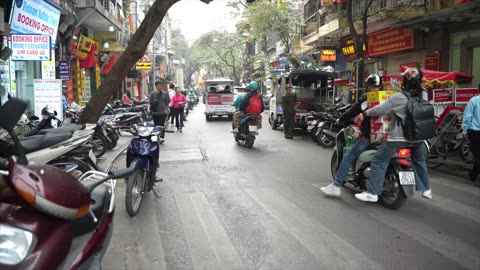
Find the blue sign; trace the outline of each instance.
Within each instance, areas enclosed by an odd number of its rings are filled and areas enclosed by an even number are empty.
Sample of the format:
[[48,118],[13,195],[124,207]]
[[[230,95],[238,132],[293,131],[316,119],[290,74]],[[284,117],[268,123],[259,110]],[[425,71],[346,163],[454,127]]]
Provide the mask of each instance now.
[[61,80],[65,80],[66,81],[70,80],[70,63],[71,62],[62,60],[63,61],[59,61],[59,76]]

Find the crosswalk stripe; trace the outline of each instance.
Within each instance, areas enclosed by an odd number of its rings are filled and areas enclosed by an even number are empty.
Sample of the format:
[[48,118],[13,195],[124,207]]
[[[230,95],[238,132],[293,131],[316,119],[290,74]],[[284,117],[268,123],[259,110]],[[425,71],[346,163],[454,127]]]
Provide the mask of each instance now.
[[236,249],[226,233],[212,209],[203,193],[194,193],[190,194],[190,198],[211,245],[216,256],[221,265],[221,269],[246,269]]
[[291,234],[308,250],[315,256],[322,265],[319,269],[382,269],[381,266],[369,258],[359,250],[346,241],[322,224],[310,216],[287,199],[275,192],[265,188],[260,188],[256,189],[247,189],[246,192],[256,201],[273,217],[282,225],[285,230]]
[[220,265],[218,263],[205,231],[196,212],[189,194],[181,193],[176,193],[175,198],[180,216],[183,225],[183,229],[185,233],[193,265],[195,270],[204,269],[220,269]]
[[377,208],[369,208],[369,212],[366,212],[370,217],[379,221],[390,227],[399,231],[409,236],[439,253],[468,269],[474,269],[480,265],[479,249],[453,236],[445,234],[440,234],[429,225],[418,219],[407,218],[397,212],[389,210]]

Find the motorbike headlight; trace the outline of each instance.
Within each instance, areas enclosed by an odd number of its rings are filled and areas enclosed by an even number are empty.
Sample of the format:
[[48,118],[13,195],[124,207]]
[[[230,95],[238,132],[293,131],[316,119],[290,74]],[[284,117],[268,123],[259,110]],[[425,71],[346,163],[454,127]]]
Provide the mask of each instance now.
[[25,230],[9,226],[4,224],[0,224],[0,265],[15,265],[23,261],[33,248],[36,241],[36,237],[30,232]]
[[137,130],[138,135],[144,137],[149,136],[151,133],[153,129],[154,128],[144,127],[139,127]]

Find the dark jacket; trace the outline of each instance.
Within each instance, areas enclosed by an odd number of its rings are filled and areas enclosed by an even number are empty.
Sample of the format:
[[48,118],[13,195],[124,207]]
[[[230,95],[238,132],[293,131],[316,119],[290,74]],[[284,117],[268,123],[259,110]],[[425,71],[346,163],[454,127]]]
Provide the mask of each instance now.
[[154,102],[155,104],[154,100],[157,101],[155,107],[151,107],[150,109],[154,115],[160,115],[167,114],[167,110],[169,102],[169,98],[167,93],[163,91],[159,92],[155,91],[150,94],[149,101],[151,106]]
[[296,112],[295,108],[297,101],[297,95],[294,93],[288,94],[288,93],[283,96],[282,97],[281,103],[282,109],[284,115],[294,115]]
[[262,95],[257,92],[259,91],[252,91],[254,92],[247,93],[244,97],[240,105],[240,111],[241,111],[245,114],[247,114],[247,110],[249,103],[250,98],[258,93],[261,104],[261,112],[265,111],[264,110],[264,104],[263,100]]
[[[364,102],[366,102],[367,98],[366,94],[363,94],[358,100],[358,102],[352,105],[352,107],[341,115],[340,119],[339,117],[341,123],[346,122],[357,116],[359,114],[363,112],[361,105]],[[365,137],[369,136],[371,127],[370,126],[370,117],[365,117],[362,122],[360,128],[363,135]]]

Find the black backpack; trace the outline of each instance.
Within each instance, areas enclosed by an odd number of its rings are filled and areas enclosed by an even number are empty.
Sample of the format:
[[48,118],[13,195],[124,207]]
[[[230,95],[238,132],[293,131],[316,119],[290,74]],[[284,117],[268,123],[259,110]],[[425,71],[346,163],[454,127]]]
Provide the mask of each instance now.
[[419,96],[412,96],[410,92],[401,92],[406,96],[408,100],[406,106],[406,117],[403,122],[400,120],[402,124],[404,137],[409,141],[418,141],[422,140],[429,139],[435,136],[435,124],[436,124],[433,105],[428,102],[424,100]]

